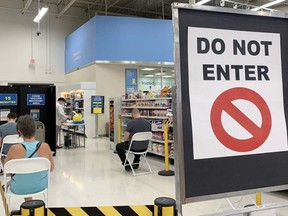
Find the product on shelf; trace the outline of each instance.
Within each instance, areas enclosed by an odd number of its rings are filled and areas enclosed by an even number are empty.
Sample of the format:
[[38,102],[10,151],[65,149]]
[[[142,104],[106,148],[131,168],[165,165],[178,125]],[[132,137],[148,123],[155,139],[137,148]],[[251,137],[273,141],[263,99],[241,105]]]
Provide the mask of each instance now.
[[[164,145],[164,134],[163,119],[168,119],[168,114],[172,115],[171,114],[172,110],[170,109],[172,105],[172,100],[171,95],[167,95],[167,98],[160,98],[160,91],[155,94],[153,99],[147,98],[142,98],[140,99],[135,97],[134,99],[128,99],[128,94],[126,97],[122,96],[121,107],[122,123],[121,128],[123,133],[127,124],[131,119],[132,108],[138,108],[140,112],[141,117],[146,118],[150,122],[153,135],[152,134],[152,139],[149,145],[148,151],[157,155],[164,156],[165,152]],[[173,130],[173,125],[169,125],[168,137],[169,157],[172,158],[174,157]]]

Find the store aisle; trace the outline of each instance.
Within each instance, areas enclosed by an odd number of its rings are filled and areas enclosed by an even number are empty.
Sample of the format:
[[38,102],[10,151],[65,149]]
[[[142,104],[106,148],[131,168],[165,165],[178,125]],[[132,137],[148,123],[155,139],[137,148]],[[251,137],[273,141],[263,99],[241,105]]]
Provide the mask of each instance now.
[[[175,192],[174,185],[174,177],[164,177],[157,174],[159,170],[164,169],[163,159],[155,157],[149,158],[149,162],[153,170],[153,174],[134,177],[132,172],[121,172],[122,167],[118,155],[113,153],[109,148],[110,144],[107,138],[100,138],[96,139],[87,139],[86,148],[68,149],[59,149],[55,158],[55,170],[51,173],[51,177],[49,195],[49,206],[53,207],[72,206],[78,207],[83,206],[120,205],[136,205],[153,204],[154,199],[160,196],[165,196],[174,197]],[[23,200],[14,200],[13,205],[13,209],[17,209]]]
[[[121,172],[121,165],[118,156],[109,149],[109,142],[107,138],[99,138],[97,139],[87,139],[86,148],[70,149],[60,149],[55,158],[55,169],[51,175],[49,195],[49,207],[69,207],[115,205],[152,205],[155,198],[162,196],[175,197],[175,178],[159,176],[157,173],[164,168],[163,158],[149,157],[149,162],[154,172],[154,174],[134,177],[131,172]],[[195,203],[183,206],[184,216],[193,215],[199,215],[214,212],[220,200],[214,200],[212,201]],[[272,193],[263,195],[263,203],[269,203],[276,202],[280,203],[287,202],[288,198],[288,193]],[[13,209],[18,209],[20,205],[23,201],[19,199],[13,199]],[[3,205],[1,201],[0,206],[0,215],[4,215]],[[236,197],[231,200],[235,203],[240,199]],[[222,210],[227,209],[227,205],[224,205]]]

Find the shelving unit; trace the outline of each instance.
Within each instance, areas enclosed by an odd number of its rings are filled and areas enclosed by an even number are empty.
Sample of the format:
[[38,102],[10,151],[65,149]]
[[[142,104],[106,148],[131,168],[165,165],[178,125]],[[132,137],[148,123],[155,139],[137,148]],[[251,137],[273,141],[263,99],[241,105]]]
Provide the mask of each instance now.
[[76,110],[81,110],[82,115],[83,115],[84,109],[84,98],[83,100],[84,95],[84,91],[80,90],[75,91],[65,92],[61,93],[61,97],[62,95],[66,101],[64,108],[65,114],[70,118],[72,118],[73,113],[72,112]]
[[113,98],[110,98],[109,101],[109,138],[111,142],[112,142],[116,141],[114,139],[114,134],[115,130],[114,129],[114,102]]
[[119,110],[120,104],[120,99],[116,97],[114,98],[109,98],[109,139],[113,145],[110,145],[111,150],[112,149],[115,149],[115,146],[118,142],[118,132],[117,134],[118,126],[118,116],[120,115]]
[[91,114],[91,96],[96,95],[96,83],[94,82],[81,82],[79,83],[62,86],[60,86],[58,90],[59,90],[60,95],[65,98],[66,102],[66,107],[64,111],[65,111],[68,116],[72,119],[72,111],[79,110],[81,110],[82,116],[86,126],[86,133],[87,137],[91,138],[96,136],[96,119],[95,114]]
[[[166,98],[160,98],[122,99],[121,102],[121,117],[122,121],[121,128],[121,133],[124,131],[128,121],[132,119],[131,112],[133,108],[138,108],[140,112],[142,118],[146,119],[151,123],[153,136],[149,145],[149,153],[154,154],[160,156],[164,156],[164,137],[163,120],[168,119],[167,114],[172,112],[172,97]],[[173,129],[173,125],[170,125],[168,135],[169,133],[168,145],[169,143],[169,151],[170,153],[169,158],[172,159],[174,158],[174,152]]]

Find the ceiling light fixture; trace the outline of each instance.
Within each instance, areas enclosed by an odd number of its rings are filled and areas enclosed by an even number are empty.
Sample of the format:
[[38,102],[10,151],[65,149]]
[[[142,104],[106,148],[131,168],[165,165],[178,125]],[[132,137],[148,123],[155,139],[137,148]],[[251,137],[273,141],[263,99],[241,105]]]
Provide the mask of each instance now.
[[203,5],[211,1],[212,0],[202,0],[198,2],[194,5]]
[[154,75],[150,74],[147,74],[143,76],[147,77],[154,77]]
[[284,0],[275,0],[277,1],[273,1],[258,7],[251,9],[251,11],[257,11],[264,8],[268,8],[269,7],[280,3],[286,1]]
[[223,0],[220,1],[220,6],[223,7],[225,6],[225,1]]
[[140,70],[144,71],[152,71],[156,69],[154,68],[144,68]]
[[38,13],[36,17],[35,17],[33,21],[37,23],[38,23],[47,12],[48,11],[48,7],[42,7],[40,11]]
[[[161,76],[161,72],[157,73],[154,74],[157,76]],[[164,76],[166,73],[163,73]]]

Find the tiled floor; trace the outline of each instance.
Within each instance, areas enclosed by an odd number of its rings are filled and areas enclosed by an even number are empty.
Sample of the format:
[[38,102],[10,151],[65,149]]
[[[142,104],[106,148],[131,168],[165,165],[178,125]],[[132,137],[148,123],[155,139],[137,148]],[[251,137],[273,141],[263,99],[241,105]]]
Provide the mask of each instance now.
[[[110,144],[107,138],[99,138],[97,139],[87,139],[86,148],[68,149],[60,149],[55,158],[55,169],[51,175],[49,194],[49,207],[67,207],[115,205],[152,205],[155,198],[165,196],[175,198],[175,178],[159,176],[158,171],[164,169],[164,163],[162,158],[153,157],[149,157],[149,162],[153,170],[153,174],[134,177],[131,172],[121,172],[122,168],[118,156],[109,149]],[[214,200],[212,201],[200,202],[183,206],[183,210],[184,216],[199,215],[215,212],[220,200]],[[263,195],[263,203],[281,203],[288,202],[288,193],[272,193]],[[23,200],[12,199],[11,209],[18,209]],[[0,215],[4,215],[2,202],[0,202]],[[240,198],[236,197],[231,199],[234,204],[238,202]],[[282,210],[281,216],[288,215],[288,210]],[[223,206],[222,210],[227,209],[227,204]],[[250,199],[243,202],[250,202]]]

